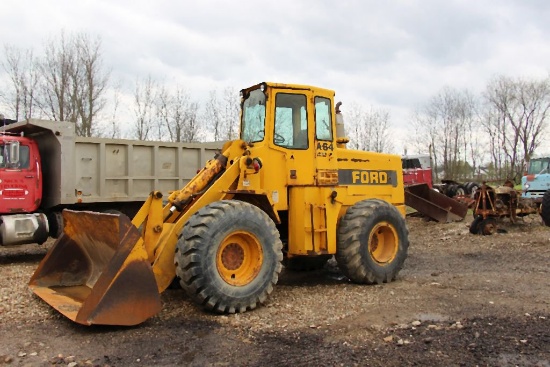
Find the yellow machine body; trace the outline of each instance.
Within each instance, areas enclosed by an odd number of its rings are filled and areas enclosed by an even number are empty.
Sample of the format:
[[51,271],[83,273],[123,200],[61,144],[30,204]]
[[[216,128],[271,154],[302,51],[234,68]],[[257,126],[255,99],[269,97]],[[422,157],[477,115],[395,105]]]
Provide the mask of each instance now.
[[162,192],[153,192],[132,221],[121,215],[64,211],[65,231],[38,267],[29,284],[33,292],[70,319],[81,324],[103,324],[136,325],[160,311],[160,293],[166,289],[176,275],[174,256],[182,230],[192,216],[207,205],[223,200],[237,200],[252,204],[267,214],[278,227],[285,257],[327,255],[337,253],[337,233],[339,221],[351,205],[366,199],[380,199],[395,206],[401,215],[405,215],[404,192],[400,157],[396,155],[350,150],[345,148],[346,138],[337,134],[339,116],[334,104],[334,91],[308,86],[271,83],[262,83],[242,90],[241,139],[226,143],[220,154],[213,159],[183,189],[168,194],[168,204],[163,206]]

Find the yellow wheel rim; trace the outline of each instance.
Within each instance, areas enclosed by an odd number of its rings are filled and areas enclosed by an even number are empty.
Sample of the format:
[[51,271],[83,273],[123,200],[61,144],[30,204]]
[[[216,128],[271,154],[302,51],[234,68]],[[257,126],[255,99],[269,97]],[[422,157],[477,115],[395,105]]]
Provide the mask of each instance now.
[[384,264],[391,263],[394,259],[398,251],[399,244],[397,232],[393,226],[387,222],[379,222],[372,230],[369,237],[369,242],[368,246],[369,252],[373,260],[380,264]]
[[261,245],[257,238],[253,235],[247,232],[238,231],[230,234],[223,240],[217,252],[216,263],[217,269],[220,275],[225,282],[231,285],[238,286],[243,286],[248,284],[257,277],[263,262],[263,253]]

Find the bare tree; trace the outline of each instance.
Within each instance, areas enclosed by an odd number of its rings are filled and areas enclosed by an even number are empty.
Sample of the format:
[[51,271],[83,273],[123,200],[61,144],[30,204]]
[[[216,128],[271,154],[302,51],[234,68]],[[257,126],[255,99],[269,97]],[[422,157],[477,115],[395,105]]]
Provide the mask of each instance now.
[[369,127],[371,139],[369,150],[376,152],[385,152],[387,153],[393,151],[394,147],[391,137],[390,128],[390,115],[389,111],[379,108],[371,107],[366,116],[367,126]]
[[195,142],[200,140],[200,132],[198,122],[198,115],[199,103],[191,101],[190,93],[185,91],[183,87],[178,86],[172,95],[164,86],[159,92],[158,105],[158,114],[170,137],[170,141],[177,142]]
[[[435,166],[441,166],[444,172],[445,178],[457,179],[464,175],[471,175],[472,172],[465,173],[464,168],[468,152],[472,153],[476,151],[471,145],[470,137],[467,132],[474,134],[473,129],[477,126],[475,122],[476,116],[474,99],[471,93],[467,91],[459,91],[446,86],[425,105],[418,110],[414,117],[413,124],[415,131],[415,138],[417,142],[421,142],[426,151],[431,151],[433,161]],[[438,180],[437,169],[435,175]]]
[[5,45],[4,50],[5,60],[2,65],[11,82],[11,88],[4,88],[7,92],[1,95],[2,101],[12,113],[12,117],[16,120],[31,118],[35,112],[37,105],[36,96],[39,77],[37,70],[36,63],[32,50],[23,51],[13,46]]
[[136,79],[134,95],[134,106],[133,110],[135,117],[134,131],[135,137],[139,140],[148,140],[152,131],[157,113],[156,109],[157,101],[157,84],[152,79],[150,75],[143,81]]
[[228,87],[223,90],[224,113],[223,115],[225,136],[221,136],[225,140],[232,140],[238,138],[239,134],[239,121],[240,105],[239,94],[232,87]]
[[204,125],[213,133],[213,139],[216,141],[221,140],[222,130],[222,120],[220,114],[220,110],[219,103],[216,90],[211,90],[209,93],[209,97],[205,105],[204,119],[205,121]]
[[43,58],[39,61],[39,67],[41,84],[40,89],[40,105],[43,112],[49,119],[69,121],[75,123],[76,133],[81,136],[92,136],[94,132],[94,121],[106,105],[105,94],[109,79],[109,72],[104,70],[101,57],[101,42],[99,38],[93,39],[85,33],[66,35],[63,31],[58,39],[52,39],[45,45]]
[[109,72],[104,70],[102,63],[101,52],[101,41],[99,38],[91,39],[88,35],[81,33],[76,36],[74,40],[78,57],[77,62],[79,67],[74,69],[75,73],[73,76],[76,104],[78,111],[79,118],[76,122],[76,130],[78,135],[85,136],[92,136],[93,130],[93,123],[99,112],[105,108],[106,100],[104,96],[109,80]]
[[358,103],[352,102],[346,110],[345,119],[344,118],[345,123],[346,135],[350,138],[350,142],[348,144],[348,148],[356,150],[367,150],[368,142],[364,140],[368,138],[364,132],[365,128],[364,114],[362,108]]
[[218,92],[215,90],[210,91],[209,98],[206,103],[204,116],[205,126],[213,132],[213,137],[215,141],[224,140],[231,140],[237,138],[239,134],[239,118],[240,104],[238,94],[231,88],[228,87],[223,90],[221,101],[218,97]]
[[[492,153],[493,163],[498,171],[504,174],[506,178],[518,180],[521,175],[525,159],[531,156],[540,144],[546,128],[546,121],[550,107],[550,77],[542,80],[532,80],[521,78],[512,78],[499,75],[489,82],[484,95],[487,109],[484,124],[486,130],[492,142]],[[503,153],[504,157],[500,157],[499,150]]]
[[366,112],[361,106],[356,103],[351,103],[345,118],[346,124],[346,130],[351,142],[349,146],[352,149],[364,150],[378,152],[391,152],[394,148],[393,144],[390,137],[390,112],[382,108],[376,108],[372,105]]
[[61,33],[59,40],[52,40],[47,43],[45,47],[44,56],[40,63],[40,71],[42,76],[41,95],[41,104],[44,112],[49,119],[76,122],[78,115],[74,95],[75,91],[74,76],[78,74],[76,70],[78,67],[77,58],[77,51],[72,41],[66,37],[65,33]]

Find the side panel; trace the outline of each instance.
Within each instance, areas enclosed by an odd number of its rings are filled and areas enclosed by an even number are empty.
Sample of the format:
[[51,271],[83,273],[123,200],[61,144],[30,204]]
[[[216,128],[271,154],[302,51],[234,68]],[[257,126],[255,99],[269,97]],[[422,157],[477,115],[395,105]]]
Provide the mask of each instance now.
[[358,201],[371,198],[376,198],[384,200],[396,206],[404,216],[405,215],[403,177],[401,159],[399,156],[388,154],[338,149],[338,174],[339,184],[345,191],[345,195],[339,196],[346,206],[351,205]]
[[293,187],[289,188],[289,227],[288,250],[289,254],[294,255],[307,255],[334,254],[336,251],[336,235],[337,223],[342,204],[336,200],[332,200],[331,193],[337,190],[326,187],[309,187]]
[[75,197],[75,192],[81,192],[82,202],[126,201],[144,201],[152,190],[162,191],[166,196],[170,191],[178,190],[194,177],[198,169],[202,168],[208,160],[213,158],[216,151],[221,148],[222,143],[192,144],[184,144],[153,142],[144,142],[103,139],[90,139],[78,138],[74,147],[74,176],[75,188],[66,187],[65,193],[66,203],[70,203]]

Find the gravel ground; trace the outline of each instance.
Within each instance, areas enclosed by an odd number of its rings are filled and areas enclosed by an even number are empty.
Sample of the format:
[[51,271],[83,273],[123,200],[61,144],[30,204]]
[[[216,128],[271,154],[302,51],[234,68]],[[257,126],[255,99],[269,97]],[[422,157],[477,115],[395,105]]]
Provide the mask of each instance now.
[[304,366],[315,365],[338,366],[402,366],[411,365],[434,366],[550,366],[550,285],[548,281],[550,252],[550,228],[542,227],[539,217],[528,217],[518,225],[502,224],[504,232],[491,236],[473,236],[468,231],[469,221],[447,224],[424,221],[420,218],[407,218],[411,245],[405,267],[395,282],[378,286],[363,286],[350,283],[332,262],[322,270],[299,273],[283,270],[279,283],[266,305],[248,313],[228,316],[213,315],[200,310],[178,290],[168,290],[162,295],[163,309],[159,315],[136,327],[81,326],[70,322],[32,294],[26,284],[48,247],[29,246],[0,250],[0,365],[29,366],[65,365],[70,366],[184,365],[197,366]]

